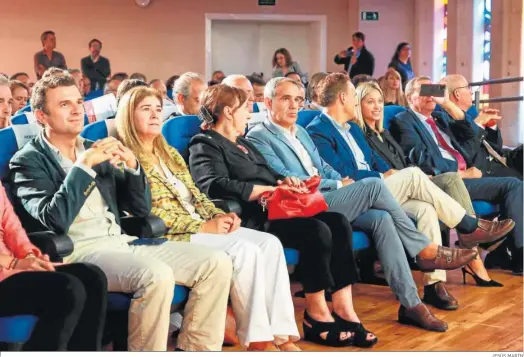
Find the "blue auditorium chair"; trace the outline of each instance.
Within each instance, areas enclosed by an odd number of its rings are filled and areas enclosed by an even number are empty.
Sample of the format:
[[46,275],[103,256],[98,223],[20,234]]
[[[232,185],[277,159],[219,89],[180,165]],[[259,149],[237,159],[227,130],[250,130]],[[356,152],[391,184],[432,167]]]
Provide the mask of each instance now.
[[[31,124],[32,122],[36,122],[36,118],[33,120],[29,119],[28,116],[33,116],[34,114],[30,111],[26,111],[28,112],[21,112],[23,113],[17,112],[11,119],[11,121],[12,125],[16,125]],[[85,113],[84,118],[84,125],[88,125],[89,123],[87,115]]]
[[303,110],[298,112],[298,115],[297,124],[305,128],[315,117],[321,114],[321,111],[317,110]]
[[[473,207],[477,216],[484,218],[494,218],[499,215],[499,209],[498,205],[485,201],[476,200],[472,201]],[[397,114],[407,110],[405,107],[399,106],[384,106],[384,120],[383,125],[385,129],[389,130],[390,122]]]
[[[0,130],[0,178],[4,178],[7,173],[10,159],[22,146],[34,137],[42,130],[38,124],[21,124]],[[52,261],[59,261],[73,252],[74,248],[73,243],[67,235],[57,235],[52,232],[39,232],[28,234],[30,240],[44,253],[48,254]],[[10,319],[0,318],[0,342],[5,342],[11,344],[19,344],[27,341],[34,326],[35,316],[16,316]],[[118,314],[124,317],[120,319],[121,327],[114,327],[115,333],[119,335],[119,339],[113,339],[113,350],[127,350],[127,317],[131,299],[131,295],[123,293],[108,293],[108,314]],[[143,237],[161,237],[165,232],[165,226],[159,218],[152,216],[146,218],[124,217],[120,220],[122,228],[128,235]],[[172,304],[177,306],[186,301],[188,294],[188,288],[176,285]],[[106,122],[98,122],[90,125],[103,126]],[[27,335],[27,339],[22,338]]]
[[89,124],[85,127],[80,135],[84,138],[89,140],[94,141],[105,138],[109,136],[115,136],[116,132],[115,123],[114,119],[107,119],[109,120],[100,121]]
[[168,99],[169,97],[172,101],[173,99],[173,91],[174,90],[170,89],[168,91],[167,89],[167,93]]
[[26,112],[31,112],[32,110],[31,106],[29,105],[31,104],[27,104],[27,105],[18,110],[15,114],[15,115],[20,114]]
[[407,110],[405,107],[401,106],[392,105],[390,106],[385,106],[384,108],[384,112],[383,127],[387,129],[389,129],[389,125],[391,120],[398,114]]
[[256,102],[254,103],[253,104],[253,113],[257,113],[261,111],[260,110]]
[[95,99],[104,95],[104,93],[103,89],[99,89],[90,92],[84,97],[84,101],[88,101],[90,100]]

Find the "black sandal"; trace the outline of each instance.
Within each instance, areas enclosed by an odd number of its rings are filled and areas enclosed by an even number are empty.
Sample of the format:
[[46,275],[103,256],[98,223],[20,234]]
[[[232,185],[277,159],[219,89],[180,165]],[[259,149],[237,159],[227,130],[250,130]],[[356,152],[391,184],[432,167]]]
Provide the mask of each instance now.
[[367,340],[367,335],[373,333],[365,329],[362,323],[351,322],[343,319],[334,312],[332,314],[335,320],[339,325],[341,330],[352,332],[354,337],[354,346],[368,348],[374,346],[378,341],[378,337],[375,336],[375,338],[371,340]]
[[[335,322],[321,322],[313,319],[308,315],[307,311],[304,311],[304,320],[303,324],[304,340],[323,345],[331,347],[348,347],[353,345],[354,339],[352,336],[344,340],[340,340],[340,332],[349,332],[340,329],[340,325]],[[320,334],[327,332],[326,339],[322,338]]]

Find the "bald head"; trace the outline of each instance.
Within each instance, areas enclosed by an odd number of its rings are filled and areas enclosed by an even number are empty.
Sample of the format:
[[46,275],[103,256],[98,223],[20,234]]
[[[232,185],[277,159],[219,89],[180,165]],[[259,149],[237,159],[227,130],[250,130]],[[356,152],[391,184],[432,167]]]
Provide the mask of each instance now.
[[466,111],[471,107],[473,103],[472,98],[472,94],[471,89],[467,80],[462,75],[456,74],[451,74],[443,78],[440,82],[441,84],[445,84],[447,87],[451,101],[457,105],[461,110]]
[[253,112],[254,93],[251,83],[246,76],[242,75],[228,75],[221,83],[226,84],[232,87],[238,88],[244,90],[248,95],[248,104],[251,112]]

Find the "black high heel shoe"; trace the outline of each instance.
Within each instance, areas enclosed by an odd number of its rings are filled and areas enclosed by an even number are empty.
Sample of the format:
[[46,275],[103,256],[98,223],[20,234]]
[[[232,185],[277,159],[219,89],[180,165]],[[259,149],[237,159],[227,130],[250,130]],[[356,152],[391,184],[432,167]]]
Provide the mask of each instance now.
[[466,284],[466,274],[471,275],[474,279],[476,283],[477,286],[484,287],[503,287],[503,284],[500,283],[492,279],[493,280],[485,280],[479,277],[471,268],[469,264],[462,268],[463,280],[463,284]]

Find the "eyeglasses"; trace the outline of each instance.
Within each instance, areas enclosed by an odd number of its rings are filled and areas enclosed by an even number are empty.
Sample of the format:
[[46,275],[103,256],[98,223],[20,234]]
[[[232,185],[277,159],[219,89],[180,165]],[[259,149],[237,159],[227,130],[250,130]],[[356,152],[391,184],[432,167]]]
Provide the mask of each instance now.
[[468,85],[455,88],[455,90],[466,88],[467,88],[469,92],[472,92],[472,86],[468,84]]

